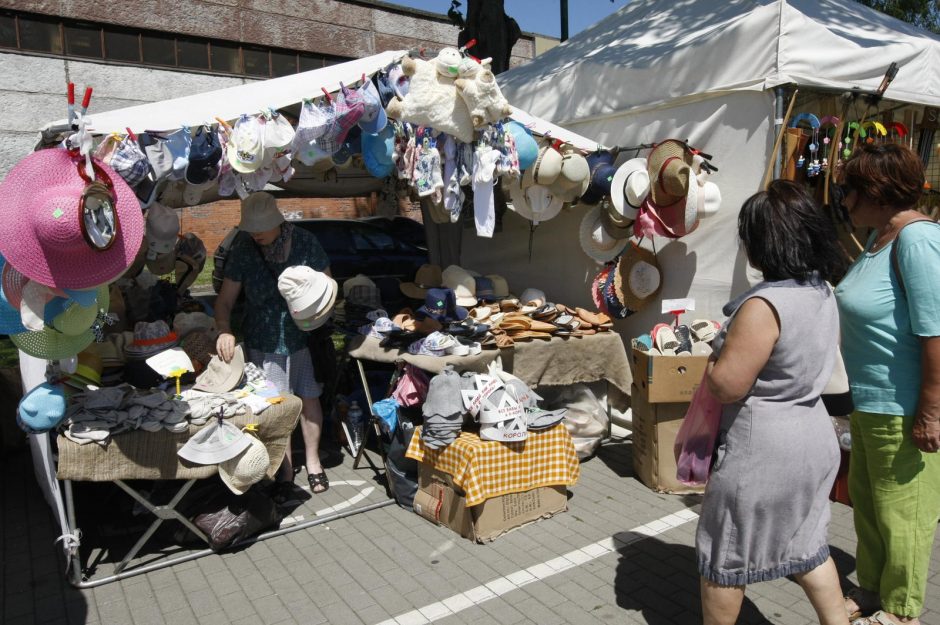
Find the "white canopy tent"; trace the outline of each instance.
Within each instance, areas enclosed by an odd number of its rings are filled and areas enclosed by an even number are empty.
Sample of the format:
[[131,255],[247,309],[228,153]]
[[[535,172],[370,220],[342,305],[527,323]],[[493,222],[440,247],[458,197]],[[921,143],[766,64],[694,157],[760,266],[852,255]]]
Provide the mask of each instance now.
[[[885,98],[920,105],[940,105],[940,39],[850,0],[633,0],[617,13],[531,61],[499,76],[501,88],[511,103],[608,146],[633,146],[677,137],[712,155],[719,171],[710,178],[720,186],[723,200],[719,215],[702,222],[698,230],[678,241],[656,240],[663,277],[662,298],[695,297],[697,310],[686,318],[720,318],[723,304],[755,279],[738,248],[736,222],[738,207],[760,186],[782,112],[775,110],[774,87],[794,83],[802,89],[875,91],[892,60],[900,69]],[[480,271],[504,273],[515,290],[541,285],[550,300],[590,306],[589,284],[599,268],[580,249],[576,233],[585,207],[577,207],[536,228],[531,262],[526,260],[529,223],[511,214],[505,218],[503,231],[490,246],[464,241],[463,265]],[[658,301],[617,325],[626,338],[648,331],[654,323],[666,320]]]

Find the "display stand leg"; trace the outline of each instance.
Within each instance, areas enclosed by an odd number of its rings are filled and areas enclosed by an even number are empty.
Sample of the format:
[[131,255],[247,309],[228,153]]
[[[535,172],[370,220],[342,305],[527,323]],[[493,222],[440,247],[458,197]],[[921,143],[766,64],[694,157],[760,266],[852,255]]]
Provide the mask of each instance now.
[[[70,532],[79,537],[81,533],[77,525],[72,484],[71,480],[63,480],[64,488],[67,521]],[[78,587],[83,583],[82,572],[82,567],[79,540],[79,543],[69,550],[67,568],[71,568],[72,584]]]
[[[356,359],[356,363],[366,399],[369,412],[369,424],[374,427],[370,428],[374,431],[377,426],[375,417],[372,413],[372,408],[373,400],[364,368],[361,360]],[[358,468],[359,463],[364,456],[371,467],[378,474],[380,471],[365,450],[369,429],[368,425],[363,435],[363,438],[353,462],[353,469]],[[382,447],[381,440],[377,439],[377,446],[384,465],[384,450]]]
[[203,541],[209,544],[209,538],[187,518],[178,512],[175,507],[195,483],[197,479],[191,479],[184,484],[168,504],[162,505],[154,505],[121,480],[115,480],[116,484],[157,517],[151,525],[116,567],[115,572],[120,573],[138,553],[158,528],[164,520],[174,519],[180,522]]

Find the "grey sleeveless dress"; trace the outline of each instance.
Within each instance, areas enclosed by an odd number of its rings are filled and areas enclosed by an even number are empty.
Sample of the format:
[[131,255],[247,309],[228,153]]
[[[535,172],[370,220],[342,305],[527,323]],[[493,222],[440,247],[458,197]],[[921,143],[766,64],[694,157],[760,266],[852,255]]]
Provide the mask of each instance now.
[[809,571],[826,561],[829,555],[827,532],[830,519],[829,494],[838,469],[839,451],[833,425],[819,397],[833,370],[839,329],[835,298],[827,284],[789,281],[762,282],[724,307],[724,313],[730,317],[713,344],[718,355],[737,310],[750,297],[764,298],[776,310],[780,320],[780,335],[768,362],[743,400],[724,405],[713,467],[706,489],[696,537],[696,549],[700,575],[719,585],[743,585]]

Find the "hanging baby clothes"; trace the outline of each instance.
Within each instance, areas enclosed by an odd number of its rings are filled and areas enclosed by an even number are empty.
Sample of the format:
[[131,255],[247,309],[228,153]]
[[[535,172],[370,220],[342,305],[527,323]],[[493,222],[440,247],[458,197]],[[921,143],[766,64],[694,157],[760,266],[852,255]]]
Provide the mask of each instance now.
[[474,203],[474,213],[477,236],[489,238],[493,236],[496,221],[493,188],[494,173],[496,164],[500,157],[500,152],[487,143],[481,140],[474,153],[473,181]]
[[415,176],[415,183],[419,197],[432,196],[435,202],[439,201],[444,185],[441,169],[441,158],[436,146],[435,138],[425,137],[418,145],[420,150],[416,151]]
[[444,193],[444,208],[449,212],[451,223],[458,222],[464,199],[464,194],[460,184],[457,164],[458,147],[455,139],[445,134],[440,137],[439,145],[442,145],[442,152],[444,156],[444,174],[443,178],[445,186]]

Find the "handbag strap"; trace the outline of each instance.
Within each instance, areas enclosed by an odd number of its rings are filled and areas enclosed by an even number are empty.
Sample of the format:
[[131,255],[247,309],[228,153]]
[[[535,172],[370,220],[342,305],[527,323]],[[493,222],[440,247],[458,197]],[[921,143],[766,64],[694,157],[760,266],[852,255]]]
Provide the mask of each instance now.
[[906,290],[899,262],[899,255],[898,246],[901,233],[905,228],[914,223],[925,222],[938,223],[933,220],[928,218],[918,218],[910,221],[899,229],[892,246],[891,255],[891,263],[893,270],[896,274],[901,292],[906,298]]

